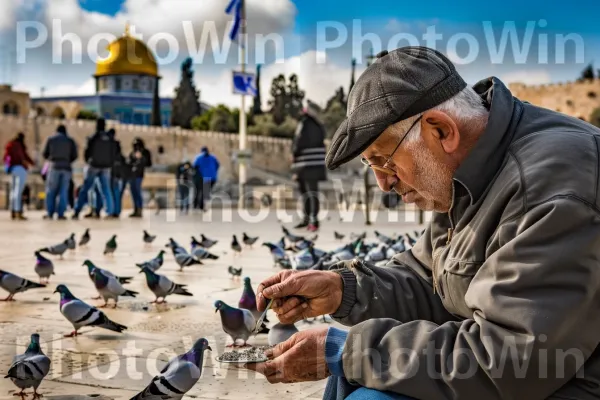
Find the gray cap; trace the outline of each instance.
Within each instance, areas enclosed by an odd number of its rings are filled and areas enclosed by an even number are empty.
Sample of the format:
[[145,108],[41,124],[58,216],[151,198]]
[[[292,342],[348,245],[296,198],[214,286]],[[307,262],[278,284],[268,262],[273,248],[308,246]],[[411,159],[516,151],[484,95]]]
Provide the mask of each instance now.
[[334,135],[326,159],[328,169],[334,169],[356,157],[372,144],[382,132],[391,125],[432,108],[453,97],[468,85],[457,72],[452,62],[441,53],[427,47],[402,47],[391,52],[383,51],[377,55],[377,60],[362,74],[349,94],[347,116]]

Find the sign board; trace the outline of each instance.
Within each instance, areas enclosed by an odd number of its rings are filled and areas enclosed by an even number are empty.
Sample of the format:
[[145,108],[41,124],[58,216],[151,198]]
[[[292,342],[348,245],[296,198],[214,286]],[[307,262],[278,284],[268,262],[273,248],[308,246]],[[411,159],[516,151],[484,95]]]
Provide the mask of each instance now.
[[257,95],[256,82],[255,74],[251,73],[244,73],[237,71],[233,71],[233,94],[255,96]]

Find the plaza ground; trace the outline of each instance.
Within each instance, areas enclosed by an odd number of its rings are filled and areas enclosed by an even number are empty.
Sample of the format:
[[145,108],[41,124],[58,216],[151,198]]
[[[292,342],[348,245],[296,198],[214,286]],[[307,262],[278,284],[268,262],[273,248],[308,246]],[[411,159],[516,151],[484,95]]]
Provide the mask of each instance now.
[[[171,210],[157,215],[149,211],[141,221],[125,218],[115,221],[92,220],[68,221],[44,221],[40,212],[28,212],[29,221],[11,222],[6,212],[0,212],[0,268],[37,282],[38,278],[34,271],[34,250],[63,241],[73,232],[79,238],[86,228],[90,228],[92,239],[88,247],[67,252],[62,260],[54,256],[55,273],[48,287],[15,295],[16,302],[0,304],[0,374],[4,376],[15,354],[23,352],[32,332],[40,333],[43,351],[52,359],[52,370],[39,389],[46,399],[128,399],[144,388],[169,359],[188,350],[197,338],[206,337],[214,351],[207,352],[201,379],[185,398],[208,399],[321,399],[326,381],[285,385],[271,385],[260,375],[216,362],[214,358],[223,352],[230,339],[222,330],[219,315],[215,314],[213,303],[218,299],[236,307],[244,286],[241,280],[232,280],[227,271],[228,266],[243,267],[243,275],[251,278],[255,289],[261,280],[277,272],[267,248],[259,245],[264,241],[278,241],[282,236],[279,219],[290,213],[270,210],[265,218],[258,218],[255,211],[241,217],[234,211],[231,217],[216,211],[207,222],[207,214],[178,215]],[[133,282],[125,287],[140,293],[137,298],[122,298],[118,308],[104,310],[109,318],[128,327],[126,333],[118,334],[98,328],[83,328],[78,338],[62,338],[73,329],[59,311],[59,295],[52,293],[58,283],[66,284],[77,297],[91,304],[102,305],[101,301],[90,300],[97,294],[82,263],[86,258],[120,276],[134,276]],[[199,239],[201,233],[220,242],[210,250],[221,257],[217,260],[206,260],[205,265],[188,267],[181,273],[169,250],[160,272],[177,283],[187,284],[194,297],[170,296],[167,305],[149,305],[154,298],[135,264],[153,258],[172,237],[188,249],[192,234]],[[372,226],[365,226],[363,214],[355,213],[353,220],[331,213],[323,222],[316,244],[319,249],[331,250],[342,244],[334,239],[333,230],[346,234],[367,231],[367,240],[374,240],[373,229],[391,235],[420,229],[413,214],[390,214],[382,211],[374,216]],[[233,233],[241,240],[242,232],[261,237],[253,249],[245,249],[240,256],[233,256],[230,245]],[[0,379],[0,400],[12,399],[16,389],[8,379]],[[118,248],[113,256],[103,256],[104,244],[113,234],[117,235]],[[151,246],[142,243],[143,229],[159,236]],[[251,345],[267,345],[267,335],[260,335],[249,340]],[[318,326],[301,322],[296,325],[302,330]],[[268,314],[272,325],[276,320],[275,314]],[[0,297],[6,296],[0,288]]]

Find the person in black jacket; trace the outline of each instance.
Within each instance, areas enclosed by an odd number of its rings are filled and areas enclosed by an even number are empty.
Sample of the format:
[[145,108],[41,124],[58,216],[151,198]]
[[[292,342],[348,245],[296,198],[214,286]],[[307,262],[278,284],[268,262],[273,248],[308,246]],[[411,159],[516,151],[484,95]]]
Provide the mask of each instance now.
[[88,138],[87,145],[84,154],[85,159],[88,165],[85,175],[84,181],[79,193],[74,212],[73,219],[78,219],[83,206],[88,202],[88,192],[95,184],[99,184],[103,199],[106,206],[107,219],[114,219],[114,201],[110,184],[111,170],[114,164],[115,156],[115,148],[114,139],[105,131],[106,123],[104,119],[98,119],[96,132],[92,136]]
[[194,202],[194,195],[195,189],[194,178],[197,173],[195,169],[189,161],[185,161],[177,167],[176,176],[179,197],[178,202],[180,211],[187,214],[189,212],[190,204]]
[[[59,220],[66,219],[64,215],[66,210],[69,198],[69,191],[72,174],[72,164],[77,158],[77,146],[74,140],[68,136],[65,125],[58,126],[56,134],[47,139],[43,152],[43,156],[49,164],[45,179],[46,185],[46,203],[47,215],[43,218],[52,219],[56,211]],[[57,196],[58,198],[58,208],[57,205]]]
[[326,151],[324,142],[325,136],[325,129],[317,117],[317,110],[309,100],[303,111],[292,145],[293,163],[291,168],[295,179],[298,183],[298,188],[303,200],[303,209],[304,215],[302,221],[295,226],[295,229],[306,228],[310,231],[315,231],[319,229],[318,213],[320,209],[319,194],[319,182],[327,179],[325,164]]
[[128,171],[128,165],[122,153],[120,141],[116,139],[116,131],[113,129],[109,129],[108,134],[114,139],[115,151],[115,156],[113,165],[111,169],[111,189],[114,200],[114,216],[119,217],[122,210],[122,198],[125,187],[125,183],[129,176]]
[[151,153],[145,148],[145,144],[141,138],[135,138],[132,145],[133,149],[129,156],[128,162],[131,172],[129,180],[131,194],[134,205],[134,211],[129,217],[137,218],[142,217],[143,200],[142,193],[142,184],[145,172],[145,169],[151,167],[152,165]]

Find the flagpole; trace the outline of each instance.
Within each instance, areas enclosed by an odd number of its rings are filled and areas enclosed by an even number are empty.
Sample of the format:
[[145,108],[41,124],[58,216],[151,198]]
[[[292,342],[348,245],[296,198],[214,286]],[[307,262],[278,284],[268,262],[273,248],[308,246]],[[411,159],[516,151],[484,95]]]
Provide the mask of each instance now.
[[[245,208],[245,187],[247,180],[246,158],[245,153],[247,145],[247,120],[245,111],[246,107],[246,96],[241,94],[241,106],[239,116],[239,155],[238,153],[239,171],[238,177],[239,181],[239,197],[238,208]],[[241,33],[243,39],[241,49],[241,72],[246,73],[246,50],[245,46],[247,45],[246,34],[247,30],[246,26],[247,22],[246,15],[246,0],[242,0],[242,10]]]

